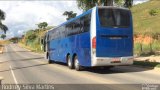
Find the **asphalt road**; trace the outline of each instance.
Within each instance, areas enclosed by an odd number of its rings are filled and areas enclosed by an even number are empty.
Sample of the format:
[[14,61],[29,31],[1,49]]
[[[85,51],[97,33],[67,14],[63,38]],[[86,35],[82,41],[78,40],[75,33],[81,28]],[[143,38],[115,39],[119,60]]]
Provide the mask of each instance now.
[[58,63],[52,64],[48,64],[47,60],[43,59],[43,55],[34,53],[26,50],[27,49],[22,48],[15,44],[5,45],[5,52],[2,54],[0,54],[0,77],[3,77],[4,79],[1,84],[16,84],[14,85],[23,84],[52,84],[55,88],[53,89],[58,90],[64,89],[69,90],[99,90],[129,90],[142,90],[142,86],[148,84],[160,84],[160,73],[159,73],[155,71],[151,68],[142,68],[134,66],[118,66],[113,68],[109,70],[101,69],[91,69],[89,68],[82,71],[79,71],[71,70],[64,64]]

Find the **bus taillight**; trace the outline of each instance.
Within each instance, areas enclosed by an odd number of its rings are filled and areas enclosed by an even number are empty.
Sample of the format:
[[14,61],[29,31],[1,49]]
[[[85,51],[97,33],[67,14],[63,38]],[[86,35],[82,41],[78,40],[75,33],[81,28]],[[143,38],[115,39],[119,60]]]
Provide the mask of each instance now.
[[96,49],[96,38],[95,36],[92,40],[92,48]]

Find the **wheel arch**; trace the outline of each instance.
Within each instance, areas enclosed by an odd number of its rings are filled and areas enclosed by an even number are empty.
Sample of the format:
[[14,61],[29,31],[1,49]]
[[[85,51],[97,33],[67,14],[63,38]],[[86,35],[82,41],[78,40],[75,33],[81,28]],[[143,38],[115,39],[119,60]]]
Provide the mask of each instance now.
[[75,52],[72,56],[72,62],[74,65],[74,59],[76,55],[77,57],[77,54]]
[[46,59],[49,59],[49,52],[46,52]]
[[67,59],[70,54],[71,53],[67,53],[65,57],[67,58],[65,58],[66,60],[65,59],[66,63],[68,62]]

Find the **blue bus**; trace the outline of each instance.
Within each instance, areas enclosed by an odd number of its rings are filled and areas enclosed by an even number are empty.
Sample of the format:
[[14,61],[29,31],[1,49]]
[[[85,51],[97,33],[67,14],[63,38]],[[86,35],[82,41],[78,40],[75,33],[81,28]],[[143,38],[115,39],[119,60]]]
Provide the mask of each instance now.
[[132,18],[131,11],[127,9],[123,8],[104,6],[100,6],[102,7],[95,7],[72,19],[67,21],[53,29],[50,30],[45,34],[43,44],[47,59],[48,59],[49,63],[54,62],[62,62],[67,64],[70,69],[76,68],[75,69],[77,70],[81,70],[82,68],[80,67],[93,67],[100,66],[104,67],[106,66],[110,67],[120,65],[129,65],[133,64],[133,31]]

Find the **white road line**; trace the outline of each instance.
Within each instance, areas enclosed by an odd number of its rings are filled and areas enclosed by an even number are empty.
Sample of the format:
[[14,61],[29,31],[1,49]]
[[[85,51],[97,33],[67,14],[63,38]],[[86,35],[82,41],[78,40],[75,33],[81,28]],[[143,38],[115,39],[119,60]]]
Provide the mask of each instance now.
[[11,66],[10,67],[10,68],[13,78],[18,89],[19,90],[20,90],[20,88],[16,79],[15,75]]

